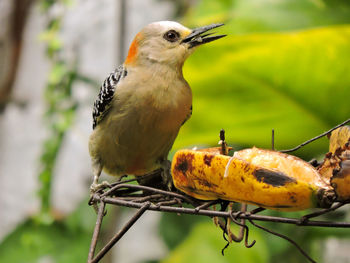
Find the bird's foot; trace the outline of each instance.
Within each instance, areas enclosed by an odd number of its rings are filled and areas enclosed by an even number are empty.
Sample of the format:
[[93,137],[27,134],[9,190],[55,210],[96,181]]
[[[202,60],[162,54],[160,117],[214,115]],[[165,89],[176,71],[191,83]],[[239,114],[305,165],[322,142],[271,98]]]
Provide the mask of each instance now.
[[111,188],[111,184],[109,182],[105,181],[103,181],[103,182],[99,184],[95,182],[92,183],[90,187],[90,195],[92,195],[98,192],[107,188]]
[[168,160],[164,160],[162,164],[162,170],[161,175],[163,184],[166,188],[167,190],[171,191],[173,188],[173,182],[171,174],[171,162]]
[[99,210],[97,203],[99,201],[96,201],[95,196],[95,194],[107,188],[111,188],[111,184],[109,182],[105,181],[103,181],[103,182],[99,184],[95,182],[92,183],[90,187],[90,199],[88,203],[89,205],[93,206],[94,209],[97,215],[98,212],[98,208]]

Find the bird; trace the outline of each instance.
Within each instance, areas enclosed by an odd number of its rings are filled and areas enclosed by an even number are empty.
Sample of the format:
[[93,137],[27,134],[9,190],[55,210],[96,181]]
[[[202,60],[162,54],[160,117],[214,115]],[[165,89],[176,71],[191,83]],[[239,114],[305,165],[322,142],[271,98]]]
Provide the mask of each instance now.
[[181,127],[190,117],[192,113],[192,90],[183,75],[182,68],[185,61],[198,46],[221,38],[225,36],[207,32],[212,29],[222,26],[224,24],[213,24],[196,28],[192,30],[174,21],[160,21],[146,25],[135,37],[131,44],[125,61],[104,80],[93,106],[93,130],[89,138],[89,151],[91,159],[93,178],[93,182],[90,188],[91,193],[98,191],[103,184],[97,184],[102,171],[114,176],[132,175],[138,177],[160,168],[168,171],[167,175],[162,176],[164,183],[169,184],[170,167],[167,158],[169,152]]

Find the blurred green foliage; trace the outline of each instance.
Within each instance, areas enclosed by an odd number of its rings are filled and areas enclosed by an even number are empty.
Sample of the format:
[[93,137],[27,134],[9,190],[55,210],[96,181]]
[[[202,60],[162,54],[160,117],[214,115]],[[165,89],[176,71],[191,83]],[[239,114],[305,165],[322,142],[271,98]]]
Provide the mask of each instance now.
[[[226,25],[218,30],[229,35],[215,42],[199,48],[186,62],[184,73],[193,90],[193,116],[182,128],[174,146],[173,150],[192,145],[216,145],[220,128],[226,129],[228,143],[246,147],[254,145],[258,147],[270,147],[271,129],[275,128],[275,145],[279,149],[292,147],[334,126],[350,116],[350,109],[347,104],[350,93],[350,68],[348,64],[350,57],[350,27],[346,25],[337,25],[301,30],[302,25],[307,28],[327,24],[345,23],[350,21],[350,5],[342,1],[337,4],[326,2],[322,5],[309,1],[209,1],[203,0],[193,10],[187,18],[188,21],[221,22],[220,18],[228,21]],[[327,141],[324,139],[310,145],[300,154],[307,159],[327,151]],[[243,18],[247,20],[252,12],[258,14],[259,25],[264,24],[264,29],[248,25],[239,29],[235,27]],[[299,16],[303,15],[305,19],[293,19],[286,14],[300,11]],[[269,31],[286,31],[271,33],[246,33],[250,31]],[[279,13],[279,20],[272,20],[270,13]],[[339,9],[343,10],[338,17],[334,12]],[[309,23],[300,24],[301,20]],[[238,34],[246,30],[245,34]]]
[[0,245],[0,262],[23,263],[53,262],[57,263],[86,262],[88,250],[91,239],[92,228],[96,219],[89,206],[88,207],[85,199],[81,206],[72,214],[63,221],[57,220],[44,224],[41,219],[39,221],[35,218],[26,220],[23,224],[17,227],[15,231],[8,236]]
[[[48,132],[47,137],[43,143],[38,179],[40,186],[38,194],[42,210],[31,218],[29,218],[4,240],[0,245],[1,262],[80,262],[84,262],[87,257],[87,253],[91,237],[91,228],[94,224],[95,217],[86,201],[70,216],[62,221],[51,209],[51,192],[55,163],[66,133],[74,121],[75,112],[80,103],[72,95],[73,86],[78,80],[88,85],[97,86],[96,82],[88,77],[80,74],[77,69],[77,61],[67,61],[64,56],[64,44],[60,37],[62,15],[52,16],[48,15],[46,28],[39,37],[46,45],[46,55],[51,64],[51,68],[44,92],[44,98],[46,105],[46,111],[43,117]],[[68,0],[42,0],[40,3],[43,11],[49,13],[51,8],[59,5],[63,8],[71,2]]]
[[[184,214],[180,216],[176,214],[171,213],[167,213],[162,216],[161,221],[159,225],[159,233],[162,237],[165,243],[171,250],[178,246],[184,240],[191,230],[195,225],[201,222],[208,222],[208,218],[189,215]],[[175,226],[182,226],[180,227],[173,227]]]
[[[38,193],[41,201],[41,212],[38,216],[43,222],[48,223],[53,220],[50,214],[50,207],[51,187],[54,165],[66,131],[71,125],[74,119],[75,111],[78,103],[72,98],[72,86],[75,80],[76,73],[75,66],[70,66],[62,57],[62,52],[64,47],[59,35],[61,27],[62,17],[58,15],[56,16],[48,17],[47,26],[45,30],[41,33],[40,38],[46,45],[46,54],[52,66],[48,78],[46,87],[44,93],[44,97],[46,104],[46,110],[44,118],[49,134],[43,145],[43,151],[40,159],[41,163],[41,169],[39,175],[39,179],[41,186]],[[56,4],[61,1],[52,1],[44,0],[40,2],[42,7],[47,13]]]
[[[291,148],[325,131],[350,117],[350,109],[348,105],[350,94],[350,68],[348,64],[350,57],[350,3],[346,1],[314,1],[292,0],[280,1],[258,0],[224,0],[218,1],[202,0],[188,12],[184,23],[193,27],[218,22],[225,22],[225,26],[217,30],[229,36],[199,48],[186,62],[184,72],[185,77],[193,89],[193,115],[181,130],[173,148],[173,152],[180,148],[192,146],[213,146],[217,144],[220,129],[225,128],[228,143],[236,149],[253,146],[271,148],[271,130],[275,128],[275,148],[280,149]],[[269,223],[262,223],[267,227],[287,235],[296,241],[318,261],[322,260],[322,240],[329,236],[346,237],[350,231],[331,229],[309,228],[300,228],[296,231],[295,226]],[[289,243],[269,234],[262,233],[269,256],[266,262],[305,262],[305,258]],[[169,263],[183,255],[192,259],[198,256],[195,251],[202,251],[200,242],[208,236],[192,232],[190,237],[186,235],[176,238],[183,241],[169,256]],[[306,159],[319,156],[328,151],[328,140],[324,138],[295,153]],[[226,251],[237,250],[237,255],[244,255],[247,249],[233,243]],[[265,213],[282,216],[299,217],[306,213],[279,213],[272,210]],[[337,221],[344,219],[345,214],[325,219]],[[241,262],[257,262],[245,255]],[[200,262],[221,262],[204,258]],[[251,234],[250,239],[255,238],[255,234]]]
[[224,22],[227,26],[224,31],[236,34],[250,34],[256,32],[264,32],[287,31],[315,27],[344,24],[350,23],[350,6],[348,0],[284,0],[280,1],[262,0],[220,0],[216,1],[206,0],[199,0],[197,4],[190,9],[184,19],[184,23],[188,26],[196,27],[195,26],[218,22]]
[[[219,233],[222,231],[215,227],[211,221],[207,221],[195,225],[195,226],[189,234],[184,242],[180,245],[172,252],[170,257],[160,262],[165,263],[200,263],[207,262],[224,263],[233,262],[237,263],[250,262],[258,263],[269,262],[269,256],[265,240],[256,232],[252,230],[252,234],[258,243],[251,249],[246,249],[243,243],[238,244],[234,244],[225,251],[225,256],[222,256],[220,252],[222,248],[227,244]],[[232,230],[238,232],[238,227],[233,227]]]
[[[292,147],[332,127],[350,116],[350,109],[347,104],[350,93],[350,69],[347,63],[350,58],[350,26],[337,26],[289,33],[255,34],[240,36],[229,36],[197,51],[189,60],[185,67],[185,75],[193,90],[194,96],[192,117],[182,130],[175,144],[175,148],[180,148],[192,144],[207,144],[214,145],[218,138],[218,132],[221,127],[226,129],[228,142],[247,146],[270,147],[270,139],[271,129],[274,128],[276,133],[276,145],[278,149]],[[327,141],[321,141],[308,147],[308,157],[320,152],[327,152]]]
[[[96,82],[80,74],[77,69],[78,65],[77,58],[73,61],[69,61],[65,58],[64,49],[64,44],[60,37],[60,33],[62,21],[62,15],[48,16],[46,29],[42,32],[39,38],[46,44],[46,54],[48,59],[51,63],[51,68],[44,93],[44,98],[46,105],[46,110],[44,120],[49,133],[47,138],[44,142],[41,158],[41,168],[39,174],[39,179],[41,186],[38,193],[41,203],[41,212],[39,216],[44,222],[49,222],[53,219],[50,214],[51,185],[56,158],[60,149],[66,132],[71,126],[74,120],[76,110],[79,104],[72,94],[74,84],[79,81],[83,82],[88,85],[97,86]],[[50,9],[58,5],[64,8],[71,3],[69,0],[41,0],[41,6],[45,12],[50,12]]]

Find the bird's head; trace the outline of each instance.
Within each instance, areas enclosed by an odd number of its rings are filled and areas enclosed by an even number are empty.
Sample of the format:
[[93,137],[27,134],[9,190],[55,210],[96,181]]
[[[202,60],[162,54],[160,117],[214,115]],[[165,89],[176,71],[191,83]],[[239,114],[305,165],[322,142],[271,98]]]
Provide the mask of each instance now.
[[152,23],[143,28],[136,36],[131,44],[127,58],[125,62],[127,64],[143,64],[147,65],[150,63],[162,63],[173,66],[182,66],[187,57],[194,51],[195,47],[223,37],[226,35],[211,35],[214,33],[205,33],[210,30],[221,26],[224,24],[212,24],[207,26],[196,28],[192,30],[187,28],[176,22],[168,21],[161,21]]

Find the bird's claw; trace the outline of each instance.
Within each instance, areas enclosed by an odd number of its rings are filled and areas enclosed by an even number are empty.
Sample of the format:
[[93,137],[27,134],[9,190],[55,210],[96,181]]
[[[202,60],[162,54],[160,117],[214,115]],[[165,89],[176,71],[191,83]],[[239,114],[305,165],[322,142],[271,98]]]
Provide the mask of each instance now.
[[94,183],[91,184],[90,189],[90,195],[93,196],[93,194],[97,193],[98,192],[107,188],[111,188],[111,184],[109,182],[105,181],[103,181],[103,182],[99,184],[94,182]]
[[167,190],[171,191],[173,187],[173,183],[171,173],[171,162],[169,160],[165,160],[162,164],[162,170],[161,175],[163,183],[163,184],[167,189]]
[[99,192],[107,188],[111,188],[111,184],[109,182],[105,181],[103,181],[103,182],[99,184],[95,182],[92,183],[90,187],[90,199],[88,203],[89,205],[93,206],[94,209],[97,215],[98,212],[98,207],[97,202],[95,198],[95,195]]

